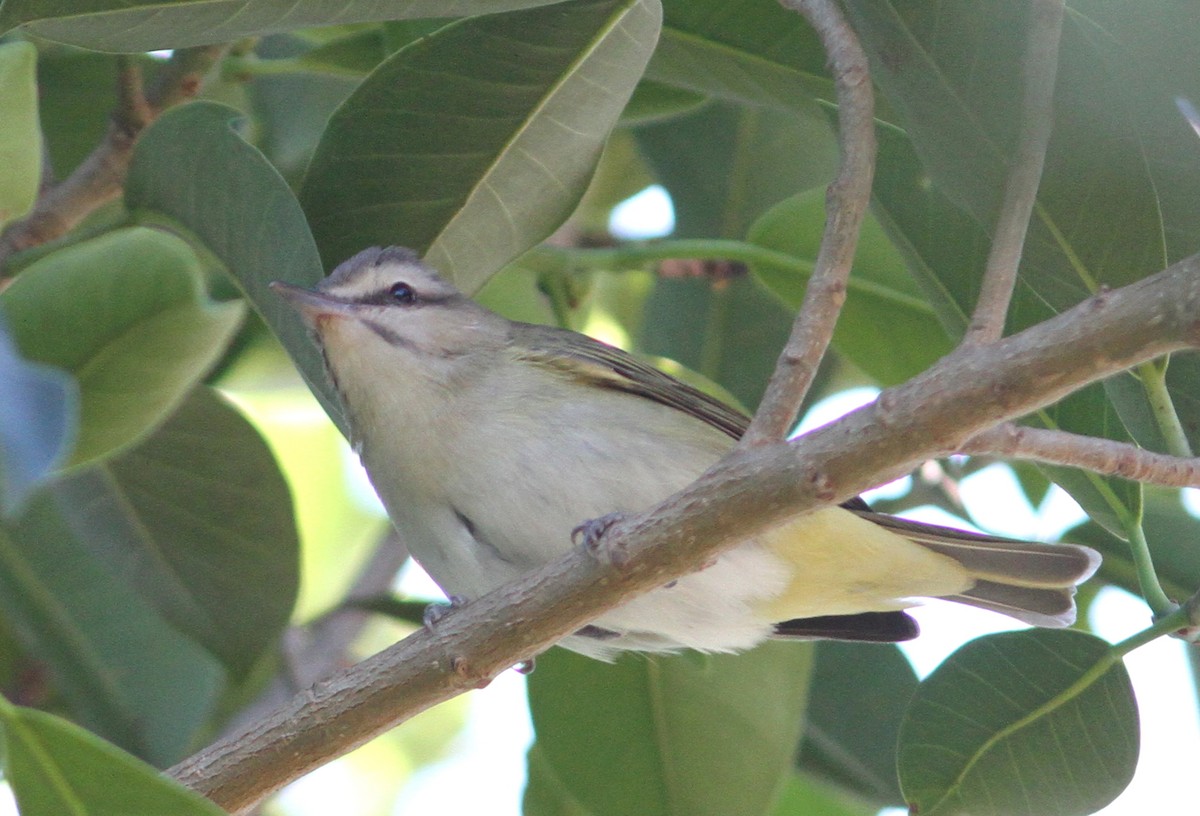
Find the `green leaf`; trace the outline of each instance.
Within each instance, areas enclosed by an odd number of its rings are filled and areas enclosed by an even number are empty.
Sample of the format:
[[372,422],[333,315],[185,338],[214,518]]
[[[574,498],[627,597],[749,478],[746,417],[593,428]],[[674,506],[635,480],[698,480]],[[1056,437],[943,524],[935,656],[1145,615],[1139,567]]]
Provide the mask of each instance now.
[[[834,347],[882,385],[893,385],[915,376],[953,348],[949,336],[937,325],[933,311],[910,276],[904,262],[876,221],[868,214],[862,228],[846,299],[833,339]],[[810,271],[815,265],[825,222],[825,191],[814,188],[785,200],[761,216],[749,230],[750,241],[806,262]],[[762,264],[751,267],[761,280],[793,310],[800,308],[809,277],[793,270]]]
[[[742,237],[761,213],[800,190],[823,184],[832,177],[836,155],[826,120],[822,117],[803,118],[766,111],[740,109],[724,104],[712,104],[695,114],[636,128],[638,146],[674,204],[677,238]],[[723,386],[747,406],[756,406],[791,327],[791,316],[759,282],[739,275],[730,280],[661,276],[645,306],[639,341],[641,351],[674,359]]]
[[126,204],[136,215],[151,220],[164,216],[187,229],[219,260],[287,350],[324,409],[345,434],[346,426],[337,394],[327,378],[322,359],[299,315],[268,288],[270,281],[280,278],[299,285],[313,285],[324,277],[317,251],[301,210],[286,183],[260,153],[235,134],[230,122],[241,115],[229,108],[211,103],[194,103],[168,111],[139,139],[126,187]]
[[[1179,490],[1146,487],[1142,523],[1157,575],[1168,597],[1181,602],[1193,594],[1200,585],[1200,549],[1195,545],[1200,527],[1200,522],[1183,506]],[[1135,595],[1140,595],[1141,591],[1128,544],[1092,520],[1063,533],[1063,539],[1095,547],[1104,557],[1100,573],[1105,582],[1118,585]]]
[[911,811],[926,816],[969,813],[975,816],[1029,816],[1089,814],[1111,802],[1130,782],[1137,760],[1139,739],[1137,710],[1127,672],[1105,641],[1073,630],[1031,630],[981,637],[958,650],[921,684],[901,728],[898,761],[901,786]]
[[676,238],[742,238],[757,218],[774,205],[800,191],[827,184],[836,172],[837,149],[827,120],[823,115],[799,116],[742,108],[717,102],[693,114],[635,128],[638,145],[659,182],[668,190],[675,208]]
[[660,278],[645,305],[638,351],[674,360],[728,390],[743,406],[756,406],[774,369],[775,359],[787,340],[792,318],[775,297],[753,278],[741,277],[717,282],[701,278]]
[[879,808],[904,804],[896,776],[896,743],[903,713],[919,683],[909,662],[896,646],[825,641],[816,644],[816,660],[797,765],[802,770],[830,782]]
[[165,777],[152,767],[83,729],[48,713],[10,705],[0,697],[0,731],[4,777],[11,787],[22,816],[61,816],[65,814],[86,814],[90,816],[137,816],[141,814],[171,814],[175,816],[219,816],[225,812],[202,796]]
[[660,12],[656,0],[578,0],[529,11],[462,20],[407,46],[385,61],[334,114],[313,160],[300,197],[328,268],[368,246],[398,244],[413,248],[466,291],[476,290],[498,269],[552,233],[572,212],[587,186],[606,139],[637,82],[657,36]]
[[71,465],[82,465],[112,455],[143,439],[178,406],[193,386],[218,361],[241,322],[244,309],[240,302],[217,304],[204,296],[200,264],[188,245],[177,237],[145,228],[122,229],[49,254],[29,266],[0,296],[0,308],[7,316],[15,339],[24,357],[70,371],[80,384],[81,428]]
[[73,378],[58,369],[26,361],[19,356],[11,341],[4,321],[0,319],[0,398],[0,517],[13,516],[37,486],[49,479],[52,473],[63,464],[71,449],[78,429],[78,390]]
[[414,19],[490,13],[541,5],[554,0],[463,0],[450,6],[443,0],[406,0],[384,4],[373,0],[349,0],[333,3],[322,0],[73,0],[69,4],[58,0],[6,0],[0,7],[0,33],[19,25],[37,36],[101,51],[138,52],[222,42],[315,26],[410,18]]
[[817,37],[801,16],[776,4],[750,0],[667,0],[664,4],[664,21],[661,39],[647,70],[647,79],[740,103],[769,107],[789,112],[813,110],[813,99],[834,100],[833,84],[825,67],[826,55]]
[[211,650],[237,678],[244,678],[266,651],[274,647],[291,614],[298,588],[299,546],[289,488],[266,443],[241,414],[208,388],[200,388],[149,438],[120,457],[56,486],[58,505],[87,550],[130,585],[179,630]]
[[95,531],[75,528],[79,497],[52,487],[35,495],[17,521],[0,525],[0,613],[29,653],[36,656],[80,724],[155,764],[165,766],[180,759],[193,747],[196,736],[211,716],[224,678],[215,658],[175,630],[124,581],[89,551],[83,540]]
[[[1085,470],[1040,464],[1040,469],[1070,494],[1092,518],[1118,536],[1126,537],[1128,528],[1141,516],[1143,487],[1140,483],[1116,477],[1106,478]],[[1131,438],[1101,384],[1094,384],[1075,393],[1038,413],[1030,422],[1045,427],[1086,433],[1090,436],[1132,443]]]
[[877,806],[849,798],[839,791],[817,781],[800,774],[794,774],[788,779],[775,807],[771,812],[772,816],[877,816],[879,810]]
[[812,650],[801,645],[776,642],[741,655],[706,657],[694,654],[662,659],[630,654],[614,664],[603,664],[559,649],[543,655],[529,681],[530,706],[537,737],[530,769],[540,775],[529,784],[537,790],[559,792],[543,799],[574,802],[573,807],[538,812],[652,816],[663,814],[746,814],[767,813],[781,781],[787,777],[802,718]]
[[0,110],[5,111],[0,123],[0,164],[5,170],[0,176],[0,226],[27,213],[36,201],[40,183],[42,146],[38,122],[38,98],[35,76],[37,53],[33,45],[25,42],[0,43]]
[[[51,165],[60,180],[76,168],[104,137],[112,121],[112,115],[118,104],[117,95],[118,57],[73,49],[46,48],[39,56],[37,80],[39,91],[39,117]],[[161,62],[145,55],[123,57],[142,71],[153,71]]]

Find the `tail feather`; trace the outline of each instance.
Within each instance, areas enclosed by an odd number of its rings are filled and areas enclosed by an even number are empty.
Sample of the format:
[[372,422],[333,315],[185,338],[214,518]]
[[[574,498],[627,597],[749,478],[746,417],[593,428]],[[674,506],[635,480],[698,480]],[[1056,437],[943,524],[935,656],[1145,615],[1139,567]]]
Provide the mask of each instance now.
[[1075,621],[1074,588],[1092,575],[1100,566],[1101,556],[1090,548],[1069,544],[1052,544],[1018,541],[905,520],[874,512],[854,511],[858,515],[958,562],[977,580],[974,587],[948,599],[1006,614],[1033,625],[1059,627],[1069,625]]
[[969,605],[1002,613],[1034,626],[1049,627],[1065,627],[1075,623],[1076,609],[1074,601],[1075,588],[1036,588],[1008,585],[985,580],[977,582],[973,588],[947,599]]

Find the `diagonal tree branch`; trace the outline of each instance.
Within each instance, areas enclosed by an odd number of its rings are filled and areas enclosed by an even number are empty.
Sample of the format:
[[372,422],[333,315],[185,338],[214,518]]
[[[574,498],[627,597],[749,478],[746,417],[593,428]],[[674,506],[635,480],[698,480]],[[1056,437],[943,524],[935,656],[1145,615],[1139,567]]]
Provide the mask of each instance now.
[[843,304],[862,221],[869,203],[875,163],[874,99],[866,56],[834,0],[780,0],[785,7],[801,12],[819,34],[834,76],[838,105],[840,164],[838,175],[827,190],[827,219],[818,257],[790,336],[759,407],[740,444],[747,447],[779,441],[788,435],[828,345]]
[[1007,178],[1005,194],[996,225],[977,304],[963,342],[969,344],[993,342],[1001,338],[1015,285],[1029,222],[1034,208],[1053,121],[1053,98],[1064,9],[1064,0],[1033,0],[1031,4],[1027,46],[1023,63],[1024,97],[1020,129],[1014,162]]
[[921,461],[954,452],[986,430],[1041,408],[1092,382],[1174,350],[1200,346],[1200,256],[1193,256],[1154,276],[1118,290],[1102,293],[1043,323],[999,342],[959,349],[913,380],[883,392],[875,402],[792,442],[737,449],[695,483],[656,508],[614,525],[597,553],[580,548],[514,583],[446,614],[433,626],[292,698],[270,716],[221,741],[171,769],[170,774],[232,812],[243,812],[273,791],[429,707],[489,681],[505,669],[530,658],[603,612],[637,595],[700,568],[713,557],[786,518],[846,498],[905,473]]
[[1012,459],[1020,459],[1079,468],[1105,475],[1121,477],[1135,481],[1172,487],[1200,487],[1200,458],[1186,458],[1144,450],[1128,443],[1074,434],[1060,430],[1044,429],[1007,423],[975,436],[963,445],[958,452],[977,455],[990,455]]

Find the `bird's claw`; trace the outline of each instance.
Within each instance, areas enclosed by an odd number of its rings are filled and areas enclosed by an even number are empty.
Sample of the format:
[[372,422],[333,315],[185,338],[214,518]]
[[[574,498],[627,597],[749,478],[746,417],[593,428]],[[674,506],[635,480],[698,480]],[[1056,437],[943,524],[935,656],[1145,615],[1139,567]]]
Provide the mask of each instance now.
[[614,512],[583,522],[572,530],[571,535],[572,542],[592,552],[598,551],[601,540],[607,531],[624,517],[624,513]]
[[448,604],[436,603],[432,603],[427,606],[423,613],[423,624],[426,629],[432,629],[440,619],[442,619],[449,611],[467,605],[467,599],[461,596],[451,595],[448,599]]

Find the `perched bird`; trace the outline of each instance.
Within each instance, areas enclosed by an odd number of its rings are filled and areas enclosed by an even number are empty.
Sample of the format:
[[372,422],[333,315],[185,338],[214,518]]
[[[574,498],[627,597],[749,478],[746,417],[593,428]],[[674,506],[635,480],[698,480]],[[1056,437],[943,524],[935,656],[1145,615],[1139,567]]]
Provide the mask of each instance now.
[[[733,447],[749,422],[740,412],[606,344],[567,330],[510,321],[474,303],[406,249],[370,248],[347,260],[311,291],[277,281],[271,285],[304,316],[324,354],[328,373],[344,405],[354,444],[384,505],[411,552],[448,595],[469,601],[567,552],[576,526],[606,513],[644,511],[689,484]],[[1074,621],[1073,587],[1096,571],[1100,556],[1086,547],[1014,541],[912,522],[873,512],[859,500],[798,516],[724,552],[708,567],[622,604],[564,640],[562,646],[606,660],[625,649],[665,653],[685,648],[719,652],[746,649],[771,636],[896,641],[916,636],[916,623],[901,610],[922,597],[944,598],[1003,612],[1035,626],[1064,626]]]

